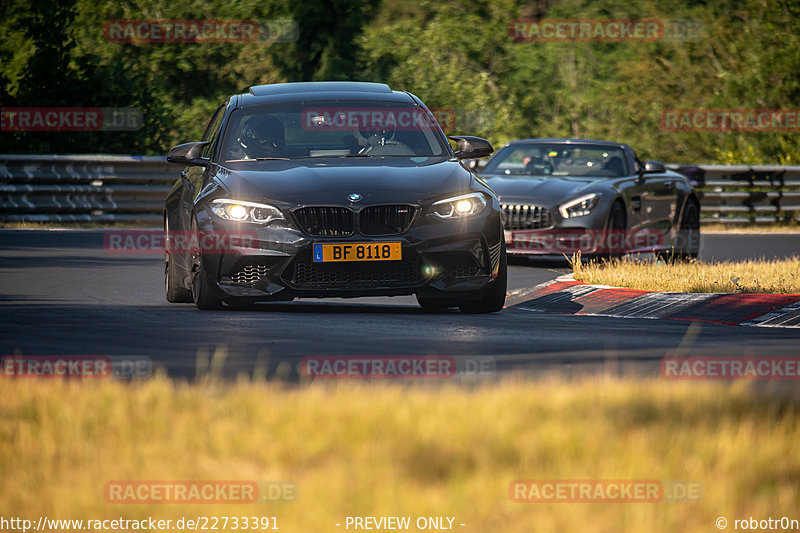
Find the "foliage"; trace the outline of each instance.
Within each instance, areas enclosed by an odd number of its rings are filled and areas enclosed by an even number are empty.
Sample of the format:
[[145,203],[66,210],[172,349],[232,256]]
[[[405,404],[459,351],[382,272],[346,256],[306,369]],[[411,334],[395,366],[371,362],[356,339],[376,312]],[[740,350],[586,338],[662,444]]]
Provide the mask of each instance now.
[[[297,1],[281,0],[112,2],[105,0],[7,0],[2,8],[0,54],[0,103],[3,107],[58,106],[136,107],[143,111],[146,125],[138,132],[3,132],[0,136],[0,152],[103,152],[161,154],[177,143],[199,138],[213,110],[229,95],[245,91],[250,85],[273,82],[346,79],[380,81],[416,94],[430,107],[455,111],[457,132],[485,136],[497,145],[516,138],[570,136],[619,140],[633,145],[642,157],[689,163],[796,163],[800,142],[797,132],[687,132],[662,130],[661,113],[669,109],[798,109],[800,97],[800,4],[785,0],[725,0],[704,2],[636,0],[620,3],[615,0],[419,0],[409,3],[374,0]],[[251,19],[261,21],[292,20],[297,28],[291,39],[233,43],[114,43],[104,37],[103,24],[111,19]],[[586,19],[656,19],[691,22],[700,31],[682,38],[645,42],[513,42],[508,25],[519,18]]]

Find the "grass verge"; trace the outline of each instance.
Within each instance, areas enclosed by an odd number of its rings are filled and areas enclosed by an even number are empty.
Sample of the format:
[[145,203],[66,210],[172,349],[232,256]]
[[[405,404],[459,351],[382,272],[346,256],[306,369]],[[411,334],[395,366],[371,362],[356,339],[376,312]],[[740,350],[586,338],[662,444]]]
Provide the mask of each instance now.
[[711,223],[702,225],[702,232],[731,233],[773,233],[777,234],[784,233],[796,233],[800,232],[800,223],[794,222],[789,224],[766,224],[762,225],[750,224],[733,224]]
[[[479,387],[413,387],[342,383],[288,388],[272,384],[182,384],[159,378],[142,384],[26,381],[0,381],[0,507],[9,515],[35,520],[41,515],[59,519],[153,518],[176,519],[182,516],[277,516],[281,531],[341,531],[346,516],[453,516],[462,531],[580,531],[584,532],[633,531],[665,532],[714,530],[715,518],[779,517],[796,510],[800,501],[800,455],[795,452],[800,436],[800,401],[754,391],[743,382],[732,384],[596,379],[583,382],[513,381]],[[111,480],[290,480],[298,485],[296,502],[270,505],[118,504],[105,502],[103,488]],[[521,479],[631,479],[700,481],[703,489],[700,501],[661,503],[513,503],[508,496],[509,483]]]
[[800,257],[782,260],[750,260],[738,262],[728,261],[713,263],[704,263],[695,261],[670,263],[632,257],[607,261],[581,263],[579,257],[574,256],[570,261],[575,279],[586,283],[653,291],[700,293],[731,293],[740,292],[755,293],[800,294]]

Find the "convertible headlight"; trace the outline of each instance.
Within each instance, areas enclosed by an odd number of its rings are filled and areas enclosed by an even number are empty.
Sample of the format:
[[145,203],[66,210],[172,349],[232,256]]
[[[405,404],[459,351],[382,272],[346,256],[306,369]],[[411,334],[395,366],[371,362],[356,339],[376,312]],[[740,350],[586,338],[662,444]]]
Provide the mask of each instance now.
[[486,208],[487,202],[483,194],[479,193],[472,193],[434,202],[432,206],[432,213],[440,218],[444,219],[465,217],[481,213]]
[[588,215],[599,200],[599,194],[593,193],[578,198],[563,204],[559,207],[559,211],[563,218],[571,218]]
[[217,216],[225,220],[250,223],[262,224],[266,224],[275,220],[279,220],[284,218],[280,210],[272,205],[226,199],[218,199],[211,202],[211,209]]

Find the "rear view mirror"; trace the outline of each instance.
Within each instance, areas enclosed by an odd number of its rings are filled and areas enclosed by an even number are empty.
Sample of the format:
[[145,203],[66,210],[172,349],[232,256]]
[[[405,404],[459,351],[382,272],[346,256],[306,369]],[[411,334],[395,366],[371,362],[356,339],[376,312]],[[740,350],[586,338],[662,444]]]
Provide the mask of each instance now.
[[169,153],[167,157],[167,162],[184,165],[204,166],[211,162],[207,159],[201,157],[202,150],[210,141],[192,142],[179,145],[173,148]]
[[645,163],[644,170],[643,174],[662,173],[666,172],[666,168],[664,164],[660,162],[650,160]]
[[449,138],[457,142],[457,150],[455,154],[458,159],[470,159],[484,157],[491,155],[494,151],[492,145],[486,140],[481,138],[469,136],[450,136]]

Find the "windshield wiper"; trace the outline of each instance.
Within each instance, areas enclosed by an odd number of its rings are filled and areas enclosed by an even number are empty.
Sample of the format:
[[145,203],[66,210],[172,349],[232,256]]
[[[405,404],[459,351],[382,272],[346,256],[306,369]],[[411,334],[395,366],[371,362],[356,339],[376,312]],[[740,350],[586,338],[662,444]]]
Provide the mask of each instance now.
[[231,160],[227,160],[224,162],[236,162],[257,161],[280,160],[291,160],[290,158],[276,157],[265,157],[263,158],[240,159]]
[[372,155],[368,154],[348,154],[350,155],[336,156],[341,158],[360,157],[384,158],[399,157],[403,158],[422,157],[432,157],[430,156],[409,155],[391,154],[376,154]]

